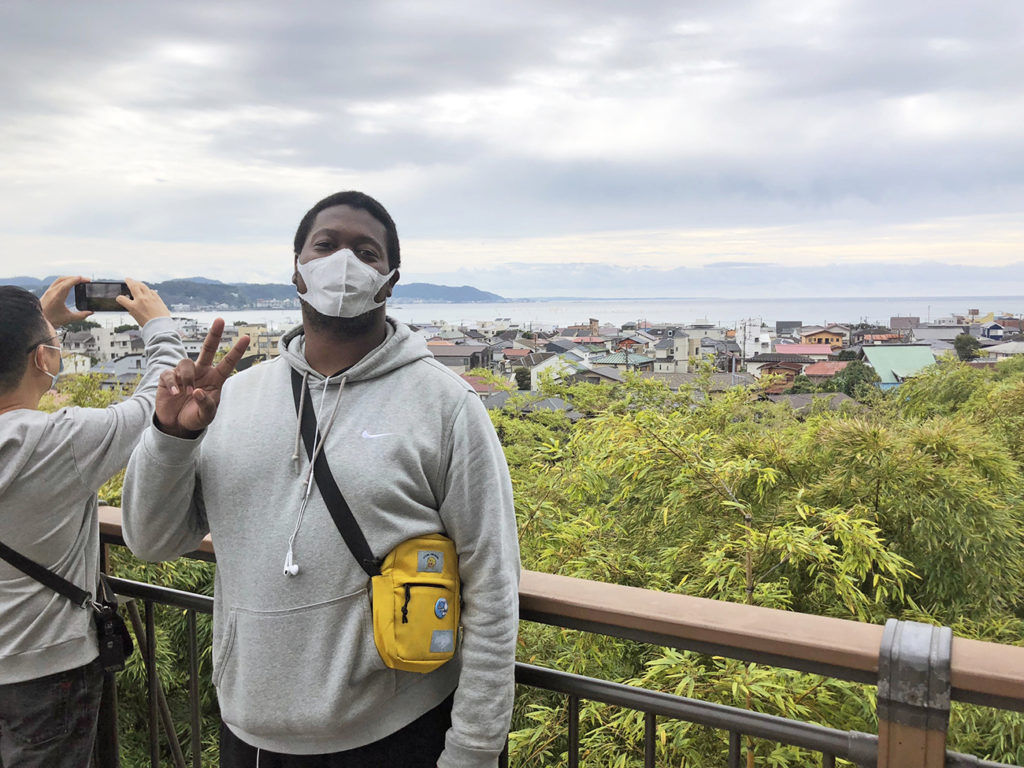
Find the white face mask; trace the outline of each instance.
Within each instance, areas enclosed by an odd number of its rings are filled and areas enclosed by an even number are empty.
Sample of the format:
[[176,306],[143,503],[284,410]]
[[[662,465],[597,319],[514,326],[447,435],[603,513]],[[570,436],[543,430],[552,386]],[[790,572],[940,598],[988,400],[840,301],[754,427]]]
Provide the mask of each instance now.
[[378,302],[373,299],[395,273],[395,269],[384,275],[362,261],[350,249],[342,249],[330,255],[297,264],[297,270],[307,289],[306,293],[299,293],[300,298],[308,303],[321,314],[334,317],[352,318],[383,305],[384,301]]

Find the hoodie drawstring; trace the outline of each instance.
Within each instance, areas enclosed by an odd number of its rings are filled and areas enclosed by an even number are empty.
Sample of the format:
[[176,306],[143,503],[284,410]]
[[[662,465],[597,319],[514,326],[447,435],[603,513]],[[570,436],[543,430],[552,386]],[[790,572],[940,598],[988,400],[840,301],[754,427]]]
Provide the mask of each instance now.
[[[294,561],[294,543],[301,525],[311,492],[314,478],[314,466],[336,419],[347,377],[343,376],[340,381],[337,398],[325,428],[321,431],[318,418],[314,439],[314,450],[310,462],[305,485],[305,489],[294,529],[289,539],[284,568],[285,575],[295,576],[298,572],[298,568]],[[303,384],[300,399],[300,409],[297,415],[297,425],[295,452],[292,459],[298,469],[298,443],[301,433],[301,417],[306,391],[307,372],[303,377]],[[325,379],[321,400],[320,413],[323,413],[327,391],[330,380],[329,376]]]

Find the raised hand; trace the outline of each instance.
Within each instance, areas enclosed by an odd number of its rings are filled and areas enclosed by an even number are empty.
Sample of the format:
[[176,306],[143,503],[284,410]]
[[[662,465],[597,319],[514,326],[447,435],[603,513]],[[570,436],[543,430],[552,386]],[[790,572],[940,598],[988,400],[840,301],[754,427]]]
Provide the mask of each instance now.
[[179,362],[174,369],[166,371],[161,375],[156,396],[156,425],[162,431],[173,436],[193,439],[213,421],[219,403],[221,388],[246,350],[250,340],[248,336],[241,337],[238,341],[217,365],[212,365],[223,333],[224,321],[218,317],[213,322],[204,342],[198,359],[194,362],[187,358]]
[[170,312],[156,291],[140,281],[126,277],[125,281],[133,297],[121,296],[114,297],[116,302],[135,319],[141,329],[150,320],[157,317],[170,317]]
[[66,303],[71,289],[77,284],[89,282],[88,278],[81,276],[63,276],[57,278],[48,288],[40,299],[44,316],[54,327],[58,328],[71,322],[80,321],[94,313],[90,311],[76,311],[69,308]]

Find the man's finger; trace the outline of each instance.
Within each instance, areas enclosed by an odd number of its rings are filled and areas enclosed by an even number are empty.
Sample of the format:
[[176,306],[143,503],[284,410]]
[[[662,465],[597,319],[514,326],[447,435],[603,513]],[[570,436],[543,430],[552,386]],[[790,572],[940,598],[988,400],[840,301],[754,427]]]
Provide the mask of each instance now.
[[200,389],[195,391],[193,395],[195,402],[198,407],[201,421],[204,427],[209,425],[213,420],[215,416],[217,408],[217,400],[211,395]]
[[177,387],[173,368],[161,372],[159,379],[159,385],[168,391],[169,394],[174,395],[179,394],[175,391]]
[[184,359],[178,363],[174,370],[176,382],[181,391],[187,394],[191,392],[195,384],[195,377],[196,365],[189,359]]
[[229,376],[248,347],[250,340],[250,336],[242,336],[228,352],[216,367],[217,372],[226,379]]
[[201,352],[196,363],[198,367],[207,367],[212,365],[216,353],[219,346],[224,327],[224,320],[220,318],[216,318],[212,323],[209,331],[203,343]]

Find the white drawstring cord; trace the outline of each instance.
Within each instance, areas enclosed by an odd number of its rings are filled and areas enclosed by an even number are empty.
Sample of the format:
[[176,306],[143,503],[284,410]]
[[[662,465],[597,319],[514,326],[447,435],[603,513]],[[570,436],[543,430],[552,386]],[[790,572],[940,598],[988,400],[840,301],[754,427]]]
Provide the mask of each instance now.
[[[347,381],[347,377],[342,377],[336,401],[325,429],[321,432],[318,419],[314,437],[314,451],[310,462],[305,485],[305,489],[294,529],[289,539],[284,568],[285,575],[296,575],[298,571],[294,563],[294,541],[301,526],[311,493],[314,477],[313,473],[315,462],[335,421],[338,412],[343,390]],[[324,387],[321,400],[320,413],[324,413],[324,407],[330,376],[324,380]],[[304,384],[302,398],[306,394]]]

